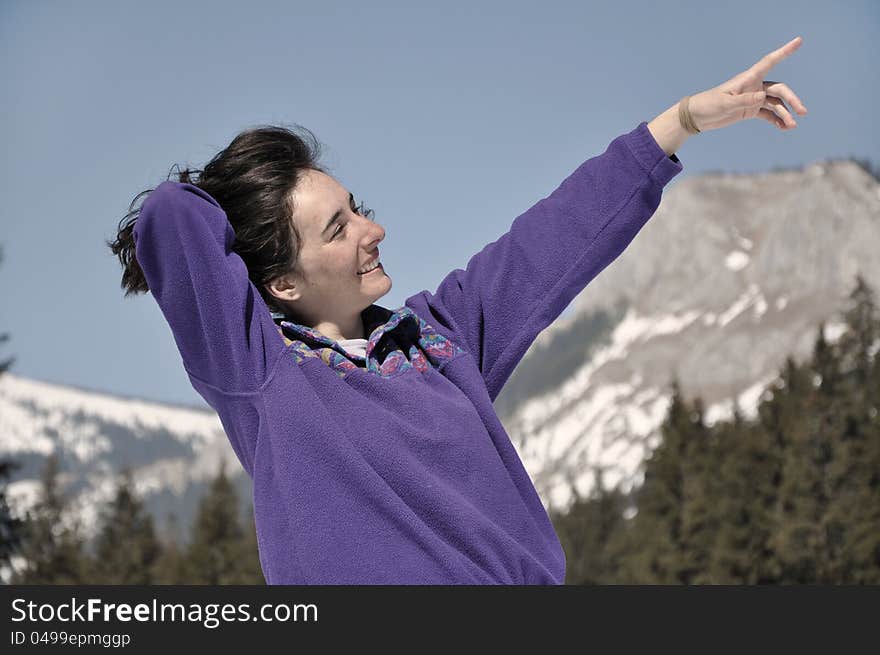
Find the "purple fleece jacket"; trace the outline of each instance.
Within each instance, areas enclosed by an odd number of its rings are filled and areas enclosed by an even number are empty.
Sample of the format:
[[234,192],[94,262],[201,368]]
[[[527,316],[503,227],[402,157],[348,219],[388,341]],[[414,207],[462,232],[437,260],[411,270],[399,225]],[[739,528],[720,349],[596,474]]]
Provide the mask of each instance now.
[[421,290],[395,312],[375,304],[361,312],[369,342],[366,360],[346,352],[337,342],[271,312],[250,279],[244,262],[233,250],[234,232],[218,202],[195,185],[165,180],[146,198],[135,226],[136,257],[172,333],[193,386],[217,412],[236,455],[252,480],[260,560],[268,584],[564,584],[565,556],[549,517],[493,407],[495,397],[538,334],[552,323],[580,291],[624,250],[658,207],[664,186],[683,169],[678,157],[666,155],[643,123],[611,141],[605,152],[582,163],[553,192],[516,218],[507,232],[472,257],[465,268],[452,270],[433,293]]

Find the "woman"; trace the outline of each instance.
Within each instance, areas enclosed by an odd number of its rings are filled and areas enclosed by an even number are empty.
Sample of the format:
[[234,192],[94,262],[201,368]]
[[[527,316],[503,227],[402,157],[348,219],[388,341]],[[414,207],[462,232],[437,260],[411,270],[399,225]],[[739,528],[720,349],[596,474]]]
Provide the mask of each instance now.
[[584,162],[550,194],[514,220],[509,231],[442,279],[435,293],[420,291],[393,312],[375,303],[392,288],[378,248],[386,233],[347,189],[317,165],[318,145],[284,128],[269,127],[245,131],[207,164],[196,180],[188,169],[151,191],[139,210],[128,213],[111,248],[123,264],[125,294],[151,291],[169,323],[192,385],[218,413],[235,452],[253,481],[255,517],[262,568],[268,584],[563,584],[566,560],[550,520],[491,404],[531,343],[594,277],[620,254],[657,209],[664,186],[684,168],[675,153],[688,136],[758,116],[785,130],[796,125],[783,100],[803,115],[807,109],[785,84],[763,81],[767,72],[801,45],[799,37],[724,84],[682,100],[650,122],[612,140],[605,152]]

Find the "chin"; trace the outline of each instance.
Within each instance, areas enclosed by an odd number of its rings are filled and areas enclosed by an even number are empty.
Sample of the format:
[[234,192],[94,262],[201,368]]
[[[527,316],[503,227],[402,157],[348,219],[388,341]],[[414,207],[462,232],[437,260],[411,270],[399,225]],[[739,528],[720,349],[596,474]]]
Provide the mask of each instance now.
[[393,286],[393,283],[390,277],[386,273],[387,284],[387,288],[379,294],[375,296],[376,301],[377,300],[385,295],[390,291]]

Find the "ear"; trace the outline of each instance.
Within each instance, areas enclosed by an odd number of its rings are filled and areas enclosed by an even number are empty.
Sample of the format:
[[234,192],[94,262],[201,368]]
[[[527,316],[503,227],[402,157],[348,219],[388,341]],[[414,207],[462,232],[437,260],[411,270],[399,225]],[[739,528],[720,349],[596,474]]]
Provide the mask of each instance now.
[[301,293],[299,290],[299,280],[295,273],[291,272],[275,278],[264,285],[264,289],[272,296],[286,302],[291,302],[301,298]]

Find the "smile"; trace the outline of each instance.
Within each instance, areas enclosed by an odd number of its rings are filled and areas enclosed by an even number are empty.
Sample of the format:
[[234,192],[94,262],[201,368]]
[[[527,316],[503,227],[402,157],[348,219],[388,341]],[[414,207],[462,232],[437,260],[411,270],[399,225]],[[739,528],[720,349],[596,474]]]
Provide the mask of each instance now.
[[383,268],[381,262],[377,261],[368,267],[365,271],[356,273],[359,275],[367,275],[375,271]]

